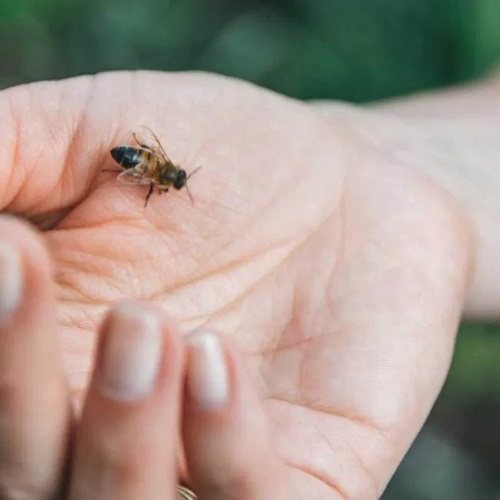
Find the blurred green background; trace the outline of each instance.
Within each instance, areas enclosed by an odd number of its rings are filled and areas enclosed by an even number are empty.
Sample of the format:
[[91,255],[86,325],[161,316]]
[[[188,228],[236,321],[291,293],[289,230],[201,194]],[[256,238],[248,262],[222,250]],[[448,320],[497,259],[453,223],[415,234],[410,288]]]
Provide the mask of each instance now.
[[[364,102],[442,86],[471,79],[491,69],[500,57],[500,0],[83,0],[0,0],[0,86],[4,88],[15,84],[118,69],[205,70],[236,76],[291,96],[304,99],[341,99],[353,102]],[[386,491],[383,500],[418,499],[483,500],[500,499],[500,368],[500,338],[498,327],[490,325],[463,325],[451,373],[430,419]]]

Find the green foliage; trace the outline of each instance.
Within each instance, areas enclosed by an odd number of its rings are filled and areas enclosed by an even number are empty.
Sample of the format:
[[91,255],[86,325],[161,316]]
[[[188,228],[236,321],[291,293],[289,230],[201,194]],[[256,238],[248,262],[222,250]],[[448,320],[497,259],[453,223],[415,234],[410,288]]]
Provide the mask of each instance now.
[[500,381],[500,365],[498,361],[500,354],[500,334],[498,325],[488,324],[481,325],[477,324],[464,324],[460,330],[451,370],[445,388],[445,395],[450,402],[459,403],[481,399],[486,400],[494,399],[500,401],[500,394],[498,381]]
[[500,2],[497,0],[476,0],[473,2],[468,2],[460,19],[462,36],[460,40],[461,44],[460,49],[464,55],[463,60],[463,71],[466,76],[475,74],[497,64],[500,57],[500,32],[499,28],[500,18]]
[[228,0],[143,0],[0,0],[0,53],[3,63],[0,69],[0,85],[4,87],[16,83],[117,69],[137,69],[176,70],[201,69],[240,77],[298,98],[333,98],[361,102],[443,85],[479,74],[494,64],[500,51],[500,1],[492,0],[313,0],[232,1]]

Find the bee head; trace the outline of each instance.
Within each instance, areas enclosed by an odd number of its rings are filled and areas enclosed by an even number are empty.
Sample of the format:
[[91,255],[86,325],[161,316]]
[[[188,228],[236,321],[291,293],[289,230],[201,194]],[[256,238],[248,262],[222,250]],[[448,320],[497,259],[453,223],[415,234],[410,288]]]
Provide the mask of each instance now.
[[185,170],[180,169],[177,174],[176,178],[173,185],[175,189],[179,190],[184,187],[186,187],[187,192],[192,203],[194,203],[193,198],[188,187],[187,183],[190,177],[202,167],[200,166],[188,175],[187,175]]
[[187,182],[187,178],[188,178],[185,170],[179,170],[179,171],[173,184],[175,189],[179,190],[183,188],[186,184]]

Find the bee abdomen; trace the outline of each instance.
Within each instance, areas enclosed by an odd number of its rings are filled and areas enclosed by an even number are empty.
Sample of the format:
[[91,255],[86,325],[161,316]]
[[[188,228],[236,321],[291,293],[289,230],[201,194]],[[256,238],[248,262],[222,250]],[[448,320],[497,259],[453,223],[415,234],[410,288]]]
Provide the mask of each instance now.
[[126,169],[133,168],[141,162],[142,158],[141,152],[136,148],[128,146],[121,146],[111,149],[110,153],[113,158],[122,168]]

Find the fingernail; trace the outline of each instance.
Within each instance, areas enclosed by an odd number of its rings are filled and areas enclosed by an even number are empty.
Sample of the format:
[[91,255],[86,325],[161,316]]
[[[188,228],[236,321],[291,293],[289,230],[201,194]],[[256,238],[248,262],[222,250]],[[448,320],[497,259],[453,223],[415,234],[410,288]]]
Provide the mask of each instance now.
[[22,275],[20,258],[18,252],[8,244],[2,242],[0,245],[0,324],[8,320],[20,305],[22,288]]
[[153,391],[160,363],[163,343],[160,317],[152,312],[145,310],[138,305],[128,304],[117,307],[112,313],[103,344],[102,363],[100,377],[100,387],[103,394],[114,399],[125,400],[137,400],[146,397]]
[[228,376],[228,372],[223,348],[217,336],[209,332],[203,331],[191,334],[187,340],[189,347],[189,365],[187,379],[190,395],[201,409],[208,411],[213,411],[223,406],[227,401],[229,389]]

